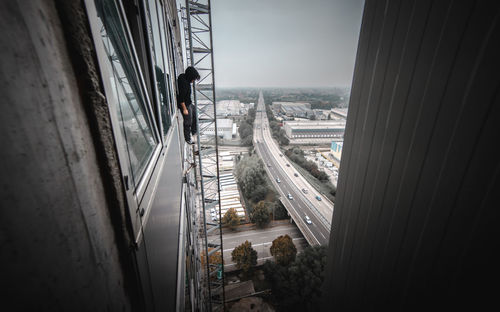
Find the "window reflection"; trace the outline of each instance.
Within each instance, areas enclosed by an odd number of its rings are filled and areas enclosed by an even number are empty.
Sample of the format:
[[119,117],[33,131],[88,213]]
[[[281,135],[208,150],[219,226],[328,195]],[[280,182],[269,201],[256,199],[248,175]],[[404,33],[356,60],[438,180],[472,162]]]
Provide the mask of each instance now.
[[168,98],[166,85],[167,83],[166,79],[168,74],[168,69],[166,69],[164,57],[166,55],[162,49],[162,44],[164,40],[163,34],[161,31],[163,28],[163,15],[161,10],[157,10],[156,3],[161,8],[163,7],[154,0],[149,0],[147,3],[147,7],[149,18],[151,24],[149,37],[150,41],[150,46],[153,57],[153,61],[155,70],[156,82],[156,89],[159,99],[160,110],[162,126],[163,126],[163,135],[166,135],[171,124],[171,116],[168,108],[169,104],[169,98]]
[[158,143],[153,133],[151,122],[147,114],[144,99],[142,95],[132,61],[130,49],[119,17],[118,8],[113,0],[109,0],[96,1],[96,6],[101,25],[101,35],[105,50],[109,58],[108,68],[111,75],[109,78],[118,105],[114,107],[117,111],[118,116],[122,133],[126,142],[126,150],[128,154],[133,181],[137,185],[148,163],[152,156],[155,147]]

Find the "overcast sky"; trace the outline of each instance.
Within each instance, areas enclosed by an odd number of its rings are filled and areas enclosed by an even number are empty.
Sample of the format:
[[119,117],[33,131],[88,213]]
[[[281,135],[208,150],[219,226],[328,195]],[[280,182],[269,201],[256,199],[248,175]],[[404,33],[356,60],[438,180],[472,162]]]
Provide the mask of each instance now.
[[351,84],[364,0],[212,0],[212,16],[216,86],[221,87],[315,87],[350,86]]

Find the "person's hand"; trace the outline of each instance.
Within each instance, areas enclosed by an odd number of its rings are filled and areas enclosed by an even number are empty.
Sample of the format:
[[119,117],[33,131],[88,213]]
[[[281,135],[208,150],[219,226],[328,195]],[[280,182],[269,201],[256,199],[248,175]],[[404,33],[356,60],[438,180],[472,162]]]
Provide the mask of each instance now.
[[188,115],[189,113],[187,109],[183,109],[183,115]]

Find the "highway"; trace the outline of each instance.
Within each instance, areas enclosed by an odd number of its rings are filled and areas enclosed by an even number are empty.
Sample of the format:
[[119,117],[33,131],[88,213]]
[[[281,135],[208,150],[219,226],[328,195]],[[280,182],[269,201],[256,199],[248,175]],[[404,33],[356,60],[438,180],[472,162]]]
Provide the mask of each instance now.
[[[262,91],[259,96],[256,112],[256,116],[254,124],[254,145],[258,153],[264,162],[266,170],[270,176],[273,183],[280,195],[280,199],[290,214],[304,236],[311,245],[327,245],[329,239],[331,218],[333,211],[333,204],[324,197],[320,202],[315,198],[319,193],[302,178],[291,165],[286,167],[289,162],[284,155],[279,156],[281,153],[277,145],[272,138],[266,113]],[[311,219],[311,225],[305,221],[306,215]],[[301,192],[303,188],[307,189],[308,193]],[[293,199],[288,198],[289,193]],[[280,179],[278,183],[276,179]],[[297,173],[298,176],[293,175]]]
[[232,261],[231,257],[231,253],[235,247],[239,246],[247,240],[252,243],[252,247],[257,251],[258,260],[257,261],[259,266],[267,260],[273,259],[270,253],[270,249],[273,240],[282,235],[289,235],[297,249],[298,253],[302,251],[308,244],[295,225],[289,224],[278,224],[261,229],[255,229],[248,231],[225,232],[223,235],[223,243],[224,249],[223,253],[224,257],[224,270],[228,272],[236,269],[235,265]]

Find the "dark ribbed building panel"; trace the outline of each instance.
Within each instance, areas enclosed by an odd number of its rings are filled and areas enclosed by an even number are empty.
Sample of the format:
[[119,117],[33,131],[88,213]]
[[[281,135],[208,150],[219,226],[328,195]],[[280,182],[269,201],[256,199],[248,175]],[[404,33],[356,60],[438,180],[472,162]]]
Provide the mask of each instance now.
[[500,84],[500,31],[498,22],[500,3],[492,1],[368,1],[365,5],[346,129],[343,154],[331,235],[325,286],[325,310],[376,310],[394,308],[404,311],[421,308],[483,305],[492,302],[497,288],[486,284],[497,277],[498,257],[492,254],[498,250],[498,227],[500,154],[497,145],[500,140],[500,103],[498,91]]

